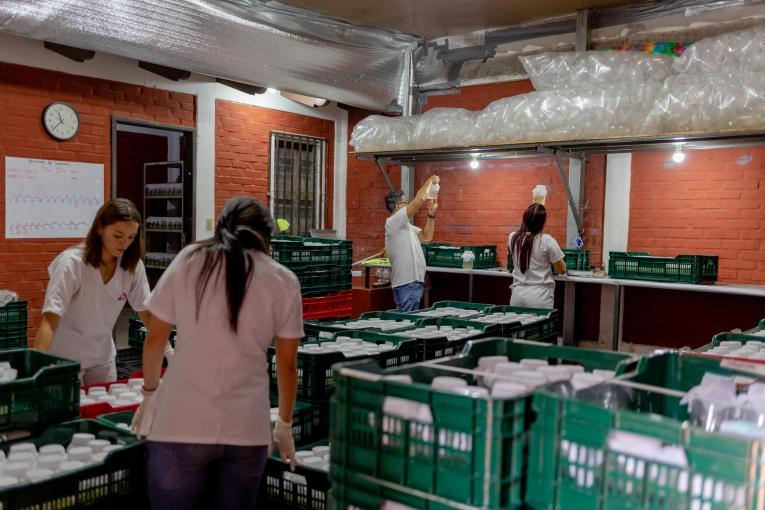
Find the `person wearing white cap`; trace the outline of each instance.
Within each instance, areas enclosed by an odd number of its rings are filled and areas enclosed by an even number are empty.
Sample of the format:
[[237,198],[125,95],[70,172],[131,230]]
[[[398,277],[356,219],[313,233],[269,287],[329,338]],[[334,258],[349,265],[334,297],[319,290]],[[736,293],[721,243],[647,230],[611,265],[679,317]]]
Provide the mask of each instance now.
[[[269,257],[270,239],[276,228],[268,208],[252,197],[234,197],[223,208],[213,238],[185,247],[166,270],[145,304],[154,316],[143,351],[144,401],[135,414],[131,429],[140,437],[149,437],[149,489],[152,508],[164,510],[213,508],[254,509],[269,445],[275,443],[283,460],[294,467],[296,460],[291,424],[297,389],[297,349],[303,334],[301,287],[295,274]],[[266,353],[273,341],[276,349],[279,413],[272,433]],[[174,322],[180,339],[172,362],[159,385],[162,349]]]
[[[142,260],[144,246],[140,214],[132,202],[121,197],[106,202],[98,211],[84,242],[65,250],[57,256],[48,268],[49,280],[42,310],[43,317],[34,342],[34,347],[38,350],[79,361],[81,366],[80,379],[83,384],[92,385],[116,380],[116,352],[112,331],[126,300],[148,326],[152,315],[145,310],[144,301],[149,293],[149,286]],[[169,360],[173,349],[166,343],[166,356]]]

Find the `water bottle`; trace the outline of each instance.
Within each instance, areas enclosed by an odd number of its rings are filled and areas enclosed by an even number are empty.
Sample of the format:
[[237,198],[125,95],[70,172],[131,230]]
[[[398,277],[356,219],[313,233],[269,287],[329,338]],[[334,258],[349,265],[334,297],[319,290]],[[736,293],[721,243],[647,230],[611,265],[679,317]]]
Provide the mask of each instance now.
[[438,182],[434,182],[429,185],[426,195],[427,199],[432,200],[436,200],[438,196],[438,194],[440,190],[440,186]]

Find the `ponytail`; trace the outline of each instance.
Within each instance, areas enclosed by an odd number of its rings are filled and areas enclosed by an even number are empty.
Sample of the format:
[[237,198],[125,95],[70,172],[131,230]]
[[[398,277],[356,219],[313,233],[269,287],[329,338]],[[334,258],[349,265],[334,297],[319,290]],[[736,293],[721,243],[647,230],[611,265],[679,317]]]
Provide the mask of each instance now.
[[197,250],[204,254],[204,262],[196,286],[196,318],[198,322],[203,298],[211,278],[217,283],[221,270],[225,270],[225,279],[228,313],[228,321],[232,331],[237,332],[239,316],[247,289],[252,276],[254,260],[251,254],[254,250],[268,254],[271,236],[275,226],[271,214],[265,206],[252,197],[234,197],[225,205],[217,224],[214,236],[207,240],[197,243]]

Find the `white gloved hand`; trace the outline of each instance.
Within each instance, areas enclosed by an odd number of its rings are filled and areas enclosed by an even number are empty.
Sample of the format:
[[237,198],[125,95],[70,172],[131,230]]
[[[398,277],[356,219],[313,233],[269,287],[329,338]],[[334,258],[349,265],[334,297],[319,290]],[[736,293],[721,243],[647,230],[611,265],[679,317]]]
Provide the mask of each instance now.
[[153,397],[156,391],[156,390],[149,391],[145,389],[142,390],[143,400],[136,411],[131,424],[131,432],[140,439],[144,438],[148,436],[152,426],[155,413],[157,408],[155,399]]
[[171,345],[169,341],[166,344],[165,350],[163,355],[169,366],[171,360],[174,355],[175,351]]
[[277,417],[274,427],[272,437],[274,445],[278,448],[280,457],[282,462],[290,464],[291,471],[294,471],[296,464],[297,466],[294,441],[292,434],[291,422],[286,422],[281,419],[281,417]]

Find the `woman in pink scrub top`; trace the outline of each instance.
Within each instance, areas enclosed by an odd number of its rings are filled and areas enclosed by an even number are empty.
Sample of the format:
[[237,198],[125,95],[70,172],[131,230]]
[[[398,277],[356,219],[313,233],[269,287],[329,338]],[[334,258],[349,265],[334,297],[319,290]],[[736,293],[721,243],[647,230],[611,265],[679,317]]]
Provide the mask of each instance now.
[[[154,317],[143,351],[144,399],[133,420],[133,432],[149,439],[149,486],[153,509],[253,509],[270,444],[275,442],[283,461],[295,464],[295,449],[290,427],[297,389],[296,354],[303,331],[300,285],[295,274],[269,257],[269,245],[275,225],[268,208],[252,197],[234,197],[224,206],[213,238],[193,244],[180,252],[160,279],[145,305]],[[272,342],[276,347],[279,414],[272,432],[270,417],[269,387],[266,354]],[[180,339],[173,361],[159,384],[162,350],[174,322]]]
[[142,259],[144,248],[140,214],[133,203],[127,199],[117,198],[107,202],[98,211],[84,242],[63,251],[49,266],[49,282],[42,311],[43,317],[34,342],[34,347],[41,351],[79,361],[81,365],[80,379],[85,384],[97,384],[116,380],[115,349],[112,330],[126,302],[137,312],[145,324],[150,324],[151,316],[143,304],[149,293],[149,287]]

